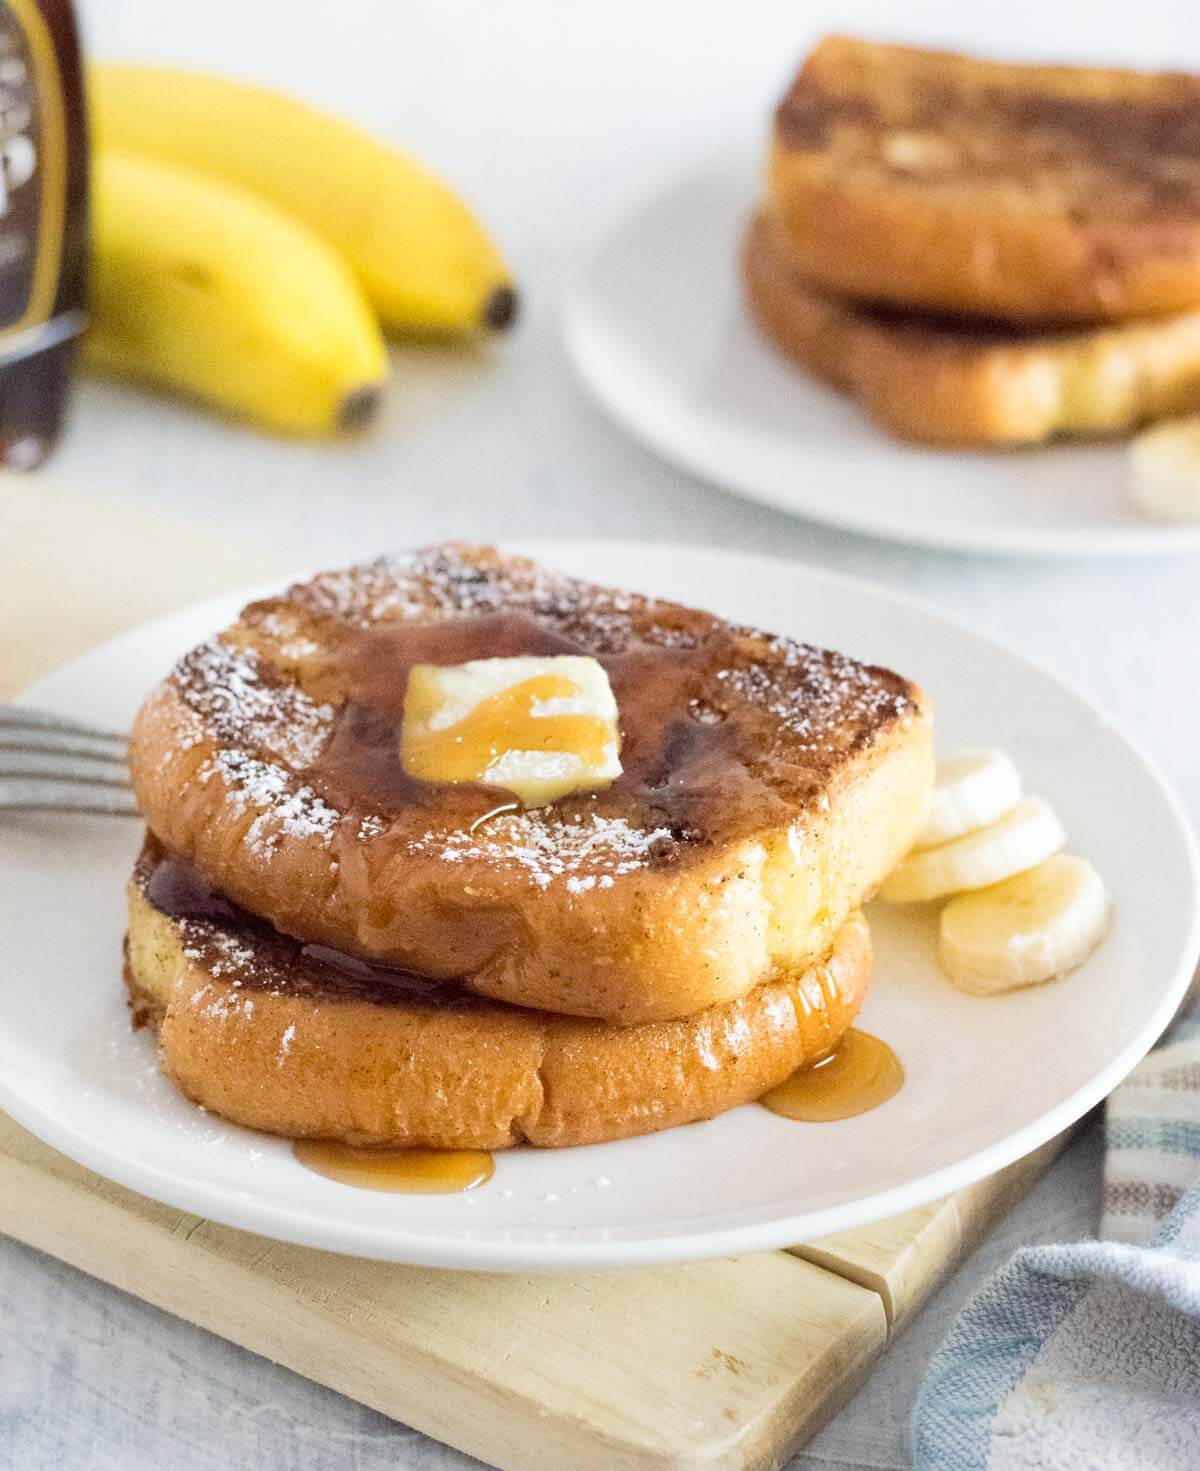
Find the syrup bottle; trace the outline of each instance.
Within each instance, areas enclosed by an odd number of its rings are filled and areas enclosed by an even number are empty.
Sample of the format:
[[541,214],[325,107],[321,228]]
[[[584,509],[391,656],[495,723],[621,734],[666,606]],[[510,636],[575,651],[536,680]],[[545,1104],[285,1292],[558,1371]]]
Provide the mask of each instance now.
[[58,436],[84,316],[87,260],[87,137],[77,28],[71,0],[0,0],[0,465],[17,471],[31,468],[44,460]]

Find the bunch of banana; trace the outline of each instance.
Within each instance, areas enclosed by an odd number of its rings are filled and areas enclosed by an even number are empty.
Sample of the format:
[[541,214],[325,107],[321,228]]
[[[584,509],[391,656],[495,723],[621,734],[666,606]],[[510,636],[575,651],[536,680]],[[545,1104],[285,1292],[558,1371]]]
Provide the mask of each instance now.
[[517,302],[510,277],[491,242],[463,203],[423,166],[354,126],[285,96],[207,75],[148,67],[101,64],[88,74],[95,156],[92,323],[86,342],[88,360],[105,369],[191,393],[273,429],[300,434],[322,434],[361,424],[371,416],[388,369],[380,328],[426,336],[463,336],[500,330],[512,320]]

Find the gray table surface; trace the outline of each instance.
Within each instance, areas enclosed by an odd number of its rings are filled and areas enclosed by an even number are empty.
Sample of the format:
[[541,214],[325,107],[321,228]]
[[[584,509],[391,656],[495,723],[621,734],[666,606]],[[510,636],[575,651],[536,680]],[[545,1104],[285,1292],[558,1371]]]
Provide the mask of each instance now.
[[[268,0],[165,7],[143,0],[94,0],[83,9],[95,51],[162,57],[257,75],[323,100],[410,143],[461,182],[504,239],[528,291],[528,312],[513,339],[497,352],[451,357],[428,348],[397,351],[395,384],[379,434],[357,446],[325,448],[280,444],[115,385],[85,383],[54,474],[93,495],[151,499],[293,554],[297,568],[435,538],[611,537],[706,543],[813,561],[911,590],[1041,658],[1111,708],[1161,760],[1195,818],[1200,812],[1200,766],[1193,757],[1200,696],[1199,561],[1050,564],[915,551],[816,528],[733,498],[659,462],[613,428],[575,386],[557,340],[554,305],[584,251],[633,201],[752,130],[805,41],[831,19],[845,29],[897,30],[882,0],[801,9],[776,0],[741,7],[735,28],[727,7],[615,2],[584,10],[536,0],[489,8],[464,0],[413,0],[402,9],[371,0],[326,0],[301,8]],[[34,1252],[0,1240],[0,1468],[104,1471],[307,1471],[323,1466],[448,1471],[468,1459]],[[903,1467],[905,1423],[927,1358],[964,1298],[1017,1244],[1089,1235],[1097,1223],[1101,1146],[1093,1126],[928,1306],[853,1401],[794,1462],[795,1468],[880,1471]],[[1130,10],[1065,0],[1040,6],[1011,37],[1011,7],[976,6],[968,23],[947,0],[905,6],[907,34],[1074,57],[1086,21],[1089,53],[1180,61],[1180,7],[1160,0]]]

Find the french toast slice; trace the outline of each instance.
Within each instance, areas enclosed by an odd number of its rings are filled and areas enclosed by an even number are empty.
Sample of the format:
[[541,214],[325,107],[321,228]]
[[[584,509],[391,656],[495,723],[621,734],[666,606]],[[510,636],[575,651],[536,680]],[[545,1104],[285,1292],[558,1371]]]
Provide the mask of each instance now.
[[778,244],[777,227],[761,215],[749,226],[741,268],[748,300],[760,327],[787,355],[827,381],[853,395],[876,421],[898,437],[949,448],[1032,444],[1057,435],[1102,435],[1125,431],[1155,419],[1200,409],[1200,311],[1142,321],[1084,328],[1038,328],[937,318],[875,307],[831,295],[806,283],[793,271]]
[[833,937],[829,952],[812,966],[691,1017],[629,1026],[535,1012],[372,966],[284,937],[222,899],[147,838],[129,886],[126,978],[135,1024],[155,1027],[162,1070],[190,1099],[236,1123],[293,1138],[335,1139],[357,1144],[494,1149],[525,1142],[546,1148],[594,1143],[647,1133],[706,1118],[751,1100],[836,1047],[861,1006],[870,973],[870,936],[862,914],[852,914]]
[[804,278],[830,292],[884,303],[1021,320],[1114,320],[1184,311],[1200,305],[1200,78],[1182,73],[999,63],[949,53],[832,36],[814,49],[776,112],[764,209],[779,226],[790,261]]
[[[185,656],[139,712],[130,745],[133,780],[149,828],[171,853],[192,862],[215,889],[288,934],[522,1006],[630,1023],[690,1015],[813,963],[922,830],[932,784],[931,713],[923,693],[897,674],[688,608],[571,579],[491,549],[450,545],[325,575],[248,608],[228,631]],[[416,782],[402,770],[399,735],[409,669],[415,664],[455,665],[472,658],[559,654],[593,656],[606,670],[620,714],[622,775],[601,790],[578,792],[540,810],[517,811],[509,793],[477,784]]]

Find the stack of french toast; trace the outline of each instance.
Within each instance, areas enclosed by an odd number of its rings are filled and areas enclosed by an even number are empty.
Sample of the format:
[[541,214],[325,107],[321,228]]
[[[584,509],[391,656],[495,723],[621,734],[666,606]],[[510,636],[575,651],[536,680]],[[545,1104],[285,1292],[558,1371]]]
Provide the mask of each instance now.
[[1200,409],[1200,78],[1184,74],[1000,63],[940,52],[831,36],[814,49],[776,112],[764,196],[744,241],[743,276],[752,310],[769,337],[790,357],[855,398],[883,427],[906,440],[953,446],[1031,444],[1056,436],[1127,432],[1147,421]]
[[870,937],[860,908],[923,829],[932,785],[931,714],[923,692],[898,674],[668,602],[598,587],[487,548],[444,545],[318,577],[244,609],[235,624],[184,656],[139,712],[131,744],[132,775],[149,830],[129,888],[126,976],[135,1022],[157,1028],[160,1066],[189,1098],[234,1122],[288,1137],[441,1149],[571,1145],[620,1138],[708,1117],[753,1099],[835,1048],[861,1005],[870,973]]

